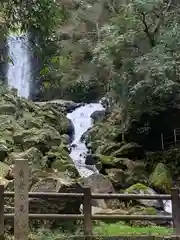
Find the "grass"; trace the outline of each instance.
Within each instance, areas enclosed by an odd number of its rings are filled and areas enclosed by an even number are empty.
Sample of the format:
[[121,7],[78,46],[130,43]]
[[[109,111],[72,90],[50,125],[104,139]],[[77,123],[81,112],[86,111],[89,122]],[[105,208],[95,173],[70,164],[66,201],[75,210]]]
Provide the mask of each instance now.
[[[105,223],[101,223],[93,228],[93,234],[97,236],[108,236],[106,237],[113,236],[167,236],[172,234],[172,230],[171,228],[161,227],[151,226],[153,227],[131,227],[121,222],[117,223],[109,224]],[[34,240],[67,240],[74,239],[70,237],[73,234],[63,233],[60,231],[55,231],[41,230],[37,232],[39,233],[31,234],[31,235],[29,239]],[[79,240],[81,239],[80,236],[83,236],[83,232],[79,233],[78,232],[73,235],[78,236],[79,234]]]
[[170,228],[153,226],[151,227],[132,227],[125,224],[121,222],[118,223],[110,224],[101,223],[99,226],[94,227],[94,232],[96,235],[113,236],[131,236],[131,235],[135,236],[146,235],[165,236],[172,234],[172,229]]

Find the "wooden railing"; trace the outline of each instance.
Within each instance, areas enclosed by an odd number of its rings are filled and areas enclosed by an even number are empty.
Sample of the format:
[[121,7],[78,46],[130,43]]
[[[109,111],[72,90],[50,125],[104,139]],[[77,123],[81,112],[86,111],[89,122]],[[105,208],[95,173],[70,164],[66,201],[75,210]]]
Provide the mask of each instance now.
[[[4,219],[14,219],[14,240],[28,240],[29,223],[29,219],[54,220],[58,219],[61,220],[84,220],[84,236],[86,236],[86,239],[92,239],[92,221],[95,220],[150,220],[148,221],[157,220],[165,220],[173,222],[174,233],[176,236],[180,236],[180,200],[179,189],[175,188],[172,189],[171,195],[163,194],[150,195],[144,194],[97,194],[92,193],[89,187],[83,187],[83,193],[66,193],[28,192],[28,174],[29,170],[27,160],[15,160],[15,169],[14,173],[15,177],[14,186],[15,192],[4,192],[4,186],[0,184],[0,236],[4,236]],[[92,205],[91,203],[92,199],[108,199],[131,200],[145,199],[154,200],[172,200],[172,216],[156,215],[108,215],[104,214],[96,215],[92,215]],[[83,203],[83,214],[33,214],[29,213],[28,204],[29,197],[34,198],[39,198],[43,199],[50,198],[60,198],[58,199],[67,198],[78,198],[82,199]],[[14,197],[14,214],[4,214],[4,197]]]

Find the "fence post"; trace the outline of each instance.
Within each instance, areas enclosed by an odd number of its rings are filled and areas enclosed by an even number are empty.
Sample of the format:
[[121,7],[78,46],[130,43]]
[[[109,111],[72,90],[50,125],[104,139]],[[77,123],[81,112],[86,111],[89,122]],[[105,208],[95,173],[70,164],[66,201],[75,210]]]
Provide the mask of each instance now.
[[176,129],[174,129],[174,144],[176,148],[177,139],[176,136]]
[[15,193],[14,198],[15,211],[14,220],[14,240],[28,240],[28,232],[29,228],[28,221],[28,186],[29,176],[28,161],[23,159],[16,159],[15,162],[15,166],[14,173],[15,177],[14,188]]
[[0,185],[0,240],[3,240],[4,238],[4,185]]
[[179,189],[177,188],[173,188],[171,194],[172,205],[172,209],[173,225],[174,233],[178,236],[180,236],[180,206]]
[[163,134],[161,132],[161,145],[163,152],[164,150],[164,143]]
[[87,187],[84,187],[84,202],[83,206],[84,220],[84,232],[85,238],[86,240],[90,240],[92,235],[92,219],[91,202],[91,188]]

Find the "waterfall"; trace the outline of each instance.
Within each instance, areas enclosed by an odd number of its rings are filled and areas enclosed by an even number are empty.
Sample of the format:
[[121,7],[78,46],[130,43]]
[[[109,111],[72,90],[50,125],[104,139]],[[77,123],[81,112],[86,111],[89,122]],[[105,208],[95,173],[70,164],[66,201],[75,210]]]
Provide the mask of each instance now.
[[9,36],[7,40],[8,44],[8,54],[9,60],[7,72],[7,81],[9,86],[17,89],[18,91],[18,95],[22,97],[29,98],[30,92],[30,88],[31,72],[30,65],[29,48],[28,37],[25,35],[21,36],[17,35],[19,36]]
[[93,112],[98,111],[104,110],[103,106],[99,103],[94,103],[90,104],[86,104],[85,106],[80,107],[76,109],[71,113],[67,114],[67,117],[71,120],[74,125],[75,129],[75,133],[74,140],[72,144],[76,146],[74,147],[73,147],[70,155],[73,160],[76,167],[81,177],[87,177],[98,171],[94,165],[88,166],[90,165],[85,165],[85,156],[87,152],[87,149],[85,143],[80,140],[82,135],[92,126],[92,121],[91,117],[90,117]]

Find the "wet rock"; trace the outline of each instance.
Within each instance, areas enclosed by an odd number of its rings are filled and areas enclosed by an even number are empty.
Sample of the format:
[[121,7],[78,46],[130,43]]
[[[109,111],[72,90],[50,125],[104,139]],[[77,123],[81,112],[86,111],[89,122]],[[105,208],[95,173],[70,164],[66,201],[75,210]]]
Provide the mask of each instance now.
[[67,130],[66,134],[70,137],[71,141],[72,142],[74,135],[74,126],[71,120],[69,119],[68,118],[68,123]]
[[98,161],[99,160],[97,156],[92,154],[87,154],[86,158],[85,159],[85,164],[88,165],[96,165]]
[[100,120],[104,119],[104,118],[106,114],[105,110],[99,110],[101,111],[96,111],[91,114],[90,116],[95,122]]

